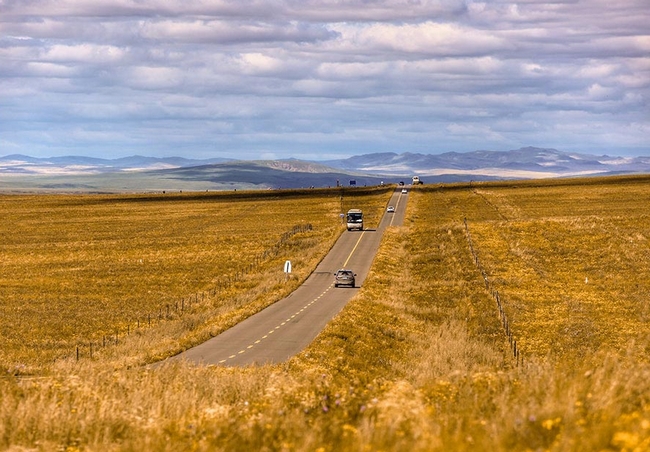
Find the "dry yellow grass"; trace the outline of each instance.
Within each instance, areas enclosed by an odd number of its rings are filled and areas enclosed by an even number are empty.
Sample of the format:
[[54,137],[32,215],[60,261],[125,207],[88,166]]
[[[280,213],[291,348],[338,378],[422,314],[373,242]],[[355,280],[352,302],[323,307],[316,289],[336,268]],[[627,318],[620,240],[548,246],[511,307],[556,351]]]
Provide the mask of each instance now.
[[[341,231],[339,214],[347,205],[367,208],[369,224],[377,221],[388,192],[358,189],[275,192],[197,193],[154,195],[94,195],[0,196],[3,220],[0,224],[0,278],[2,289],[0,356],[0,368],[24,373],[34,366],[46,366],[55,359],[72,355],[79,343],[83,354],[90,355],[90,343],[94,342],[96,351],[105,344],[119,342],[121,336],[164,319],[183,315],[183,323],[176,333],[183,335],[182,328],[193,330],[211,318],[236,315],[221,326],[211,326],[216,332],[252,310],[261,308],[262,302],[249,306],[256,293],[265,292],[279,296],[309,274],[314,265],[328,250]],[[294,278],[284,285],[282,267],[285,258],[293,260]],[[294,234],[295,226],[311,226]],[[266,305],[274,300],[272,296],[266,296]]]
[[[153,370],[140,367],[127,368],[119,358],[58,362],[45,378],[10,378],[0,379],[0,448],[51,450],[290,450],[357,451],[536,450],[565,451],[650,449],[650,365],[647,361],[647,324],[637,323],[635,333],[600,322],[604,301],[645,300],[650,282],[635,274],[644,275],[649,263],[636,246],[648,237],[645,213],[650,182],[647,178],[501,184],[457,185],[412,190],[406,226],[389,230],[361,291],[302,354],[282,365],[243,369],[193,367],[178,363]],[[515,333],[526,337],[526,361],[517,367],[496,312],[493,298],[471,256],[463,221],[467,217],[474,244],[491,281],[502,293]],[[589,298],[567,275],[566,267],[585,266],[604,276],[611,261],[617,265],[617,291],[588,289]],[[572,319],[576,336],[584,335],[584,341],[562,339],[567,320],[549,308],[557,278],[583,312]],[[622,309],[613,314],[620,327],[628,316],[635,323],[639,311]],[[538,238],[539,234],[564,243],[559,253]],[[589,245],[598,231],[613,248]],[[569,344],[581,359],[571,359],[564,345]],[[615,225],[617,233],[635,239],[629,242],[607,230]],[[624,210],[640,221],[622,222]],[[591,329],[581,327],[593,315]],[[595,195],[602,190],[609,191],[605,198]],[[532,277],[537,285],[525,288]],[[588,208],[582,200],[593,199]]]
[[[650,312],[647,281],[650,277],[650,214],[643,206],[650,205],[650,192],[647,179],[615,179],[608,183],[553,187],[477,188],[472,192],[500,215],[496,220],[473,219],[469,211],[467,216],[470,230],[480,258],[504,302],[506,312],[523,348],[529,353],[540,355],[557,354],[566,359],[580,358],[603,348],[625,351],[632,342],[646,342]],[[647,356],[647,348],[639,357]]]

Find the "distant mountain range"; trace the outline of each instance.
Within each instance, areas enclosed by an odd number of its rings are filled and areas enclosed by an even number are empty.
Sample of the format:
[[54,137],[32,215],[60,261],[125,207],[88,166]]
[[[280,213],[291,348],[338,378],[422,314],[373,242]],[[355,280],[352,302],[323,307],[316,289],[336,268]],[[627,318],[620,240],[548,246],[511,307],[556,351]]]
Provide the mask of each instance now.
[[224,159],[188,159],[179,157],[161,158],[135,156],[116,159],[104,159],[78,156],[37,158],[21,155],[0,156],[0,189],[30,189],[104,191],[178,189],[184,187],[189,190],[205,189],[216,190],[239,188],[251,189],[317,187],[340,185],[373,185],[385,182],[409,181],[413,175],[418,175],[426,183],[500,179],[524,179],[641,173],[650,173],[650,157],[616,157],[562,152],[554,149],[528,147],[509,151],[477,151],[465,153],[450,152],[441,154],[395,153],[376,153],[354,156],[346,159],[312,162],[293,159],[283,160],[240,161]]
[[341,170],[314,162],[310,162],[293,159],[285,160],[235,161],[213,165],[205,165],[172,169],[159,170],[151,173],[166,179],[197,181],[235,187],[240,186],[246,188],[289,188],[328,187],[340,185],[352,185],[361,186],[378,185],[384,180],[383,176],[370,173],[351,170]]
[[517,178],[521,179],[615,174],[650,173],[650,157],[615,157],[563,152],[553,149],[526,147],[517,150],[505,151],[477,151],[465,153],[450,152],[441,154],[380,153],[355,156],[347,159],[322,162],[327,165],[342,169],[384,174],[416,174],[434,181],[450,177],[462,180],[494,178],[503,179]]
[[216,164],[230,161],[230,159],[217,158],[202,160],[174,157],[162,158],[139,156],[133,156],[115,159],[107,159],[79,156],[70,156],[38,158],[17,154],[0,157],[0,174],[14,173],[27,174],[93,174],[120,171],[134,171],[151,170],[171,168],[188,167],[209,164]]

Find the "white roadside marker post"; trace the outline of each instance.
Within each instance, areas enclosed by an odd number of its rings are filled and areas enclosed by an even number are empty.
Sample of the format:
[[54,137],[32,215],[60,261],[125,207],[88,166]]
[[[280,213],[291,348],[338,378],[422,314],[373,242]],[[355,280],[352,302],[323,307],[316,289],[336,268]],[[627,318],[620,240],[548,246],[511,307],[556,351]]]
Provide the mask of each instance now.
[[289,278],[289,276],[292,270],[291,262],[288,260],[286,260],[284,265],[285,281],[286,282]]

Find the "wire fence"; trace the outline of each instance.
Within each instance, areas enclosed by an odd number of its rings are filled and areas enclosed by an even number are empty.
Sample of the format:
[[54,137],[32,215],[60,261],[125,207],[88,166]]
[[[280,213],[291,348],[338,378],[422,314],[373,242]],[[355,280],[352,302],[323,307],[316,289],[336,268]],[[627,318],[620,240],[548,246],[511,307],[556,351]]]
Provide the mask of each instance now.
[[487,291],[491,294],[495,301],[500,321],[511,348],[513,360],[514,358],[518,367],[521,363],[523,367],[524,359],[523,355],[518,345],[511,327],[511,323],[506,313],[499,293],[490,280],[486,271],[481,263],[477,252],[474,247],[467,220],[465,217],[463,220],[470,251],[474,262],[482,277]]
[[74,351],[74,356],[78,362],[82,358],[94,359],[98,350],[106,347],[118,345],[125,337],[142,328],[150,328],[162,322],[179,318],[186,312],[195,307],[204,303],[206,299],[212,299],[220,292],[224,291],[254,272],[265,262],[278,256],[282,248],[297,234],[314,230],[311,223],[296,225],[282,234],[278,241],[258,255],[249,260],[248,264],[242,266],[231,274],[218,278],[211,288],[184,297],[174,302],[161,305],[157,311],[147,313],[138,317],[125,325],[116,328],[112,331],[97,332],[93,339],[78,341]]

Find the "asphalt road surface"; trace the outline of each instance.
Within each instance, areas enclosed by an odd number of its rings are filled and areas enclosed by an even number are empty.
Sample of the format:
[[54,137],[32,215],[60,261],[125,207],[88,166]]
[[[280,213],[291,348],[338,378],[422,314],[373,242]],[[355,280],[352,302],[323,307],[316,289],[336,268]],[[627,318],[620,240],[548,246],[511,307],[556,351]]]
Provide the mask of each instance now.
[[[303,350],[358,291],[366,277],[379,246],[383,232],[387,226],[398,226],[402,224],[408,195],[400,188],[392,195],[389,205],[395,206],[395,213],[385,213],[377,229],[344,232],[332,249],[306,281],[293,293],[217,336],[168,360],[183,360],[205,365],[240,366],[283,362]],[[335,289],[333,273],[340,268],[350,268],[357,274],[355,288],[341,287]]]

